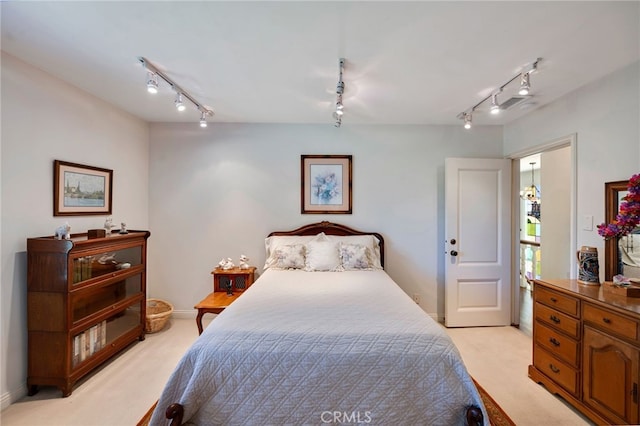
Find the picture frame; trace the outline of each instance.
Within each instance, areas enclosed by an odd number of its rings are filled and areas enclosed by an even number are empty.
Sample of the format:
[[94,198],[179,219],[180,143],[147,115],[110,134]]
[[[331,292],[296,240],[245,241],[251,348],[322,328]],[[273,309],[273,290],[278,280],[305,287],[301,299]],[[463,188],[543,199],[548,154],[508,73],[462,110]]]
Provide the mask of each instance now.
[[54,177],[53,182],[54,216],[112,215],[113,170],[58,160],[54,160]]
[[352,155],[301,155],[301,214],[352,214]]

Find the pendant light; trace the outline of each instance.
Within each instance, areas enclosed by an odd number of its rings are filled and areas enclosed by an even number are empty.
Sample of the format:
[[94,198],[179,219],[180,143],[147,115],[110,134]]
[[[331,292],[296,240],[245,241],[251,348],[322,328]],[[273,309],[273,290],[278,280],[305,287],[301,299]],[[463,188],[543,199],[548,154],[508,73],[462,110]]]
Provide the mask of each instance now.
[[524,187],[520,193],[520,197],[525,200],[533,202],[539,202],[540,200],[539,196],[540,192],[535,185],[534,178],[534,166],[537,162],[531,162],[531,185]]

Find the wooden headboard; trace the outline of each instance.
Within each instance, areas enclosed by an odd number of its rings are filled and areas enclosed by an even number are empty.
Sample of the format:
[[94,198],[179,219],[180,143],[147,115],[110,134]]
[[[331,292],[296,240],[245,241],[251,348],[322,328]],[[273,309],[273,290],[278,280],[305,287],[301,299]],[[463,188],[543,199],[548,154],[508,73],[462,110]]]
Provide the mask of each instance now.
[[276,231],[272,232],[267,236],[295,236],[316,235],[322,232],[328,235],[346,236],[355,235],[374,235],[379,240],[380,256],[380,262],[382,267],[384,268],[384,240],[381,234],[374,232],[361,232],[346,226],[326,221],[316,223],[308,224],[293,230],[287,231]]

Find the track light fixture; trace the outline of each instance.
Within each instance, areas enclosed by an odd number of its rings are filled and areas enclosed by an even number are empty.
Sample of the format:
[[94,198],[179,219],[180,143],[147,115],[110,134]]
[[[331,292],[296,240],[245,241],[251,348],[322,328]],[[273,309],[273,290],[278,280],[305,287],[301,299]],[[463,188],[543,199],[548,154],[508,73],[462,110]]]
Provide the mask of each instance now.
[[339,77],[336,89],[337,98],[336,99],[336,107],[333,116],[336,120],[334,127],[341,127],[341,123],[344,112],[344,106],[342,100],[342,96],[344,92],[345,85],[342,79],[343,72],[344,68],[345,59],[340,57],[339,62]]
[[176,95],[175,105],[177,110],[181,112],[185,110],[186,108],[185,104],[184,104],[182,99],[182,95],[179,91]]
[[498,103],[497,99],[498,93],[495,93],[491,95],[491,102],[490,113],[495,115],[496,113],[497,115],[500,111],[500,106]]
[[521,75],[520,86],[520,88],[518,92],[519,95],[525,96],[529,94],[530,87],[529,78],[529,73],[524,71]]
[[465,111],[464,116],[464,128],[466,129],[470,129],[472,125],[472,114],[470,113],[466,113]]
[[197,110],[201,113],[200,122],[200,127],[207,127],[207,116],[213,116],[214,112],[209,108],[200,103],[192,96],[178,85],[164,73],[159,70],[156,66],[147,59],[143,57],[138,57],[138,59],[143,66],[147,69],[147,90],[151,93],[158,93],[158,77],[168,84],[176,93],[176,98],[174,103],[178,111],[184,111],[186,108],[183,98],[192,103]]
[[523,68],[520,72],[505,83],[489,95],[467,110],[458,114],[457,118],[464,120],[464,125],[465,129],[469,129],[471,126],[472,115],[480,105],[489,100],[491,100],[490,112],[493,114],[499,113],[501,109],[497,99],[498,94],[502,92],[504,88],[517,79],[520,79],[520,86],[518,94],[524,96],[529,95],[530,91],[530,74],[536,71],[538,63],[542,60],[542,58],[538,58],[527,66]]
[[154,72],[150,71],[147,74],[147,91],[152,94],[156,94],[158,91],[158,80],[157,76]]

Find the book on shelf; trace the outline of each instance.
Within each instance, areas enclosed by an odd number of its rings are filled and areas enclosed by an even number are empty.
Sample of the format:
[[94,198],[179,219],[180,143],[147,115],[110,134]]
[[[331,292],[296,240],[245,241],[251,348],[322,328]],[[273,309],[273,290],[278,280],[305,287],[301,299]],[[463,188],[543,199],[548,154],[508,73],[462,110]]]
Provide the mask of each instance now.
[[78,282],[92,278],[92,268],[93,256],[86,256],[84,257],[80,257],[73,260],[73,270],[74,282]]
[[107,321],[103,319],[103,321],[92,326],[80,333],[74,336],[72,341],[73,347],[72,365],[75,366],[102,349],[106,346],[107,332]]

